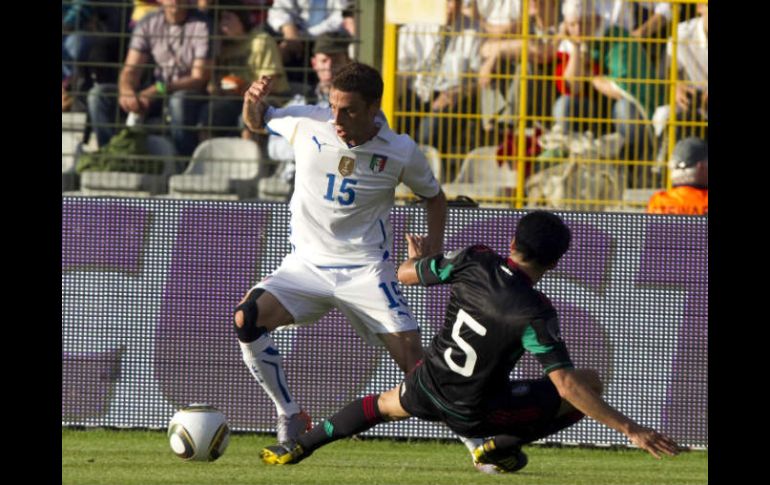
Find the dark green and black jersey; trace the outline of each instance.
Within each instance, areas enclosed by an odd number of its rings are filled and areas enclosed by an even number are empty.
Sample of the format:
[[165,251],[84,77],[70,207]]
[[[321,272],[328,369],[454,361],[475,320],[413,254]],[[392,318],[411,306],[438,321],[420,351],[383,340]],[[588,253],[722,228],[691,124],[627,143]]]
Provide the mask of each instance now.
[[445,283],[451,283],[450,297],[446,313],[445,325],[434,338],[426,353],[423,364],[416,369],[419,385],[436,405],[453,414],[472,417],[480,410],[484,399],[508,383],[510,373],[525,351],[531,352],[542,365],[546,373],[560,368],[573,367],[568,352],[560,337],[558,316],[550,301],[540,292],[534,288],[530,279],[513,261],[501,257],[486,246],[474,246],[465,249],[424,258],[416,262],[416,270],[421,284],[428,286]]

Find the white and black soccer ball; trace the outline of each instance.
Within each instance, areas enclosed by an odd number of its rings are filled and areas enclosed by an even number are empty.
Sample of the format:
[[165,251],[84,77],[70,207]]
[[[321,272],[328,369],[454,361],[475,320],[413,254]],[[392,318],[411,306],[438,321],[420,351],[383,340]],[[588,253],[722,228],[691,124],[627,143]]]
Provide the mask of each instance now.
[[223,413],[213,406],[205,404],[192,404],[177,411],[169,422],[168,437],[172,451],[179,457],[187,461],[213,461],[219,458],[225,451],[229,443],[230,431]]

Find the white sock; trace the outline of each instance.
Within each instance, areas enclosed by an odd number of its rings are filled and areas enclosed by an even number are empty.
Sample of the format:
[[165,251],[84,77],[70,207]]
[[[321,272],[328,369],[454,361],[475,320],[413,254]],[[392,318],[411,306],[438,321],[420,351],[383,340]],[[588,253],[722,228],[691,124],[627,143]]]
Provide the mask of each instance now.
[[472,453],[474,449],[481,445],[485,440],[482,438],[469,438],[458,435],[459,440],[466,446],[471,453]]
[[248,343],[238,341],[242,352],[243,359],[252,374],[275,404],[278,415],[290,416],[301,411],[299,406],[292,397],[288,387],[281,356],[275,346],[273,339],[266,332],[256,340]]

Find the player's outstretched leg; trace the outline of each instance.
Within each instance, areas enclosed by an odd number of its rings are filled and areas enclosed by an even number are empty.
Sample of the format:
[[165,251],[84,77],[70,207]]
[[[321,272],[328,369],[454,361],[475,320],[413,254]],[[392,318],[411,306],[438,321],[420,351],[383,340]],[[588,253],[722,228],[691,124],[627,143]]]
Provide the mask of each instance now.
[[349,437],[367,430],[384,421],[378,405],[378,395],[369,395],[348,404],[334,415],[300,436],[294,442],[280,443],[266,447],[260,452],[260,457],[263,463],[270,465],[282,465],[295,464],[306,458],[315,450],[329,443],[345,437]]
[[278,416],[277,427],[278,442],[287,442],[294,441],[301,433],[310,429],[311,425],[310,417],[302,411],[291,395],[287,383],[282,357],[277,349],[273,340],[264,327],[257,326],[258,307],[256,301],[264,291],[258,288],[251,291],[236,309],[235,316],[235,328],[244,362],[253,376],[275,404]]

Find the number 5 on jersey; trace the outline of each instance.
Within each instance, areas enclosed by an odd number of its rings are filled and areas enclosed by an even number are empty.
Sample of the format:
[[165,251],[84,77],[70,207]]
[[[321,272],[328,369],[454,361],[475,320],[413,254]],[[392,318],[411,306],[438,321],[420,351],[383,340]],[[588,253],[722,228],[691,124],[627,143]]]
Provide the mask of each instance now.
[[[350,186],[358,184],[358,179],[343,178],[339,190],[339,195],[337,197],[337,201],[344,206],[352,204],[355,199],[355,191]],[[328,179],[327,191],[324,198],[331,201],[335,200],[334,195],[334,190],[336,178],[336,174],[332,173],[327,173],[326,175]]]
[[477,354],[473,347],[460,336],[460,331],[463,324],[467,325],[471,330],[481,336],[483,336],[487,333],[487,329],[461,308],[457,314],[457,318],[452,328],[452,338],[458,346],[466,355],[465,364],[462,366],[458,365],[452,358],[452,348],[447,348],[444,354],[444,359],[451,370],[465,377],[470,377],[473,373],[477,359]]

